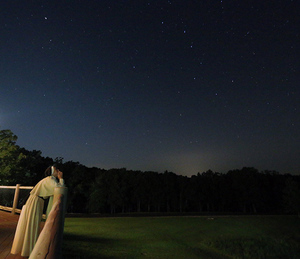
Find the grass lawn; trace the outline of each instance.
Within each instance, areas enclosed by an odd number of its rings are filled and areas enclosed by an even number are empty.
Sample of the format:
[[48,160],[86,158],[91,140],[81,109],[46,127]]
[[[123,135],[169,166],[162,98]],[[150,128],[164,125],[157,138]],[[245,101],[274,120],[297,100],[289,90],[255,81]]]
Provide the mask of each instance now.
[[295,216],[234,216],[230,217],[215,217],[211,219],[207,217],[141,217],[97,218],[66,218],[65,225],[63,247],[63,258],[70,258],[74,259],[85,258],[154,258],[173,259],[178,258],[185,259],[202,258],[206,259],[215,258],[253,258],[257,259],[264,258],[278,259],[283,258],[300,258],[300,219]]

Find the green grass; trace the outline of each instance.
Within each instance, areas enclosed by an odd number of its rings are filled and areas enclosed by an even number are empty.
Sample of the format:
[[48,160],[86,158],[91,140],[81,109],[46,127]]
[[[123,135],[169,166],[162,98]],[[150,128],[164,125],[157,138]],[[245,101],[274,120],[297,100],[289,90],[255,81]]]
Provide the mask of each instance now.
[[63,250],[63,258],[79,259],[84,258],[159,258],[167,259],[186,258],[190,259],[197,258],[209,259],[214,258],[253,258],[257,259],[264,258],[278,259],[283,258],[300,258],[300,219],[295,216],[254,216],[240,217],[216,217],[212,220],[206,217],[141,217],[99,218],[66,218],[65,223]]

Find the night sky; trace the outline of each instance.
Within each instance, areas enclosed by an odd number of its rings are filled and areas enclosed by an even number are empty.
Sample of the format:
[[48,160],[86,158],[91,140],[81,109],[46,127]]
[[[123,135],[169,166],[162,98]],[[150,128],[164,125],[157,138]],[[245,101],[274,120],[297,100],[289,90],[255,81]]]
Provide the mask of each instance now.
[[299,174],[300,170],[300,53],[299,42],[300,22],[299,18],[300,8],[299,1],[286,0],[262,1],[145,1],[141,0],[129,1],[84,0],[80,1],[1,1],[0,34],[1,49],[0,112],[0,130],[9,129],[18,136],[17,144],[29,150],[41,150],[43,156],[63,157],[65,162],[71,160],[90,167],[94,166],[106,169],[125,167],[130,170],[163,172],[167,170],[178,174],[190,176],[209,169],[222,173],[247,166],[263,170],[275,170],[281,173]]

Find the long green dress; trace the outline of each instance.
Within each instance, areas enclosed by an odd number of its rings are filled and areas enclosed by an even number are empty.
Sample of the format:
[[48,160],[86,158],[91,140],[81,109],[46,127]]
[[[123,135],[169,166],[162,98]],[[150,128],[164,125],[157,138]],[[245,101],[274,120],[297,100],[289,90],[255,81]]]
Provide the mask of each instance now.
[[54,188],[64,186],[64,181],[62,178],[58,183],[56,178],[52,176],[48,176],[40,181],[32,190],[28,199],[22,209],[19,219],[11,251],[11,254],[21,254],[21,256],[28,257],[33,249],[38,237],[40,230],[40,224],[42,217],[44,205],[44,200],[54,195]]

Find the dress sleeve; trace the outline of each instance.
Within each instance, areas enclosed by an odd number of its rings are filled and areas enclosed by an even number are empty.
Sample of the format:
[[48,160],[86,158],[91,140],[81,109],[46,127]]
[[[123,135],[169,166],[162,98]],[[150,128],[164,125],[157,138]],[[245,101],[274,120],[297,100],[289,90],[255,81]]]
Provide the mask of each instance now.
[[35,194],[44,198],[47,198],[55,193],[54,192],[55,187],[63,187],[64,185],[64,181],[62,178],[58,183],[54,176],[50,176],[48,177],[47,177],[43,180],[42,180],[37,189],[35,192]]
[[64,181],[64,179],[60,179],[58,183],[57,182],[57,187],[64,187],[65,186]]

